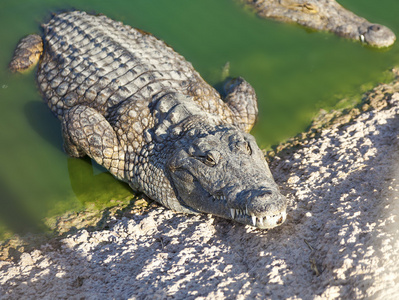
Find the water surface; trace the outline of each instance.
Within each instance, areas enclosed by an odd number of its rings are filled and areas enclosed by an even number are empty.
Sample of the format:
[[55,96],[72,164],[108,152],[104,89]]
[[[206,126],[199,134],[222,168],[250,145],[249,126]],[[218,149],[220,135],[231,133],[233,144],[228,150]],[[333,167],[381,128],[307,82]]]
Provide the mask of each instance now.
[[[109,204],[111,199],[130,199],[132,195],[128,187],[92,164],[90,160],[69,158],[63,153],[60,125],[44,104],[36,88],[33,72],[26,75],[11,75],[5,70],[17,41],[24,35],[39,32],[39,24],[48,18],[52,12],[73,8],[103,14],[152,33],[165,41],[186,57],[210,84],[215,85],[221,82],[223,66],[229,61],[231,76],[243,76],[253,85],[258,94],[260,111],[258,123],[253,132],[262,148],[273,145],[304,130],[319,109],[333,107],[340,99],[359,100],[362,92],[387,78],[386,70],[399,63],[399,44],[385,51],[374,50],[327,33],[312,32],[298,26],[283,24],[258,18],[233,0],[129,0],[100,1],[54,0],[17,1],[1,0],[0,8],[0,103],[0,236],[6,232],[17,232],[43,230],[43,218],[71,210],[79,210],[93,203],[99,207]],[[399,2],[395,0],[346,0],[340,2],[356,13],[372,21],[386,25],[399,34]]]

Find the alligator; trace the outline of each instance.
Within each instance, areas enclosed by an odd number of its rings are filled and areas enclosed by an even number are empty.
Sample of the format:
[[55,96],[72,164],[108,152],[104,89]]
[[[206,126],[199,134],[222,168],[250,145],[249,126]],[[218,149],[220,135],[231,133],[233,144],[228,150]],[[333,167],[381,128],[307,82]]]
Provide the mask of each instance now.
[[43,27],[43,35],[31,34],[21,40],[16,48],[8,69],[20,72],[30,69],[39,61],[37,72],[37,83],[42,96],[55,116],[60,120],[65,151],[72,157],[88,156],[108,170],[115,177],[128,183],[133,190],[141,192],[162,205],[177,212],[188,213],[208,213],[262,229],[272,228],[283,223],[286,218],[287,200],[279,191],[262,152],[249,132],[255,123],[258,114],[256,93],[250,84],[241,77],[227,79],[220,93],[204,81],[189,62],[162,41],[143,31],[110,19],[103,15],[91,15],[77,10],[56,15]]
[[372,47],[382,48],[391,46],[395,42],[396,38],[395,34],[388,28],[382,25],[371,23],[365,19],[354,14],[344,8],[334,0],[242,0],[253,7],[260,17],[274,19],[285,22],[292,22],[315,30],[328,31],[349,39],[358,40],[363,43]]

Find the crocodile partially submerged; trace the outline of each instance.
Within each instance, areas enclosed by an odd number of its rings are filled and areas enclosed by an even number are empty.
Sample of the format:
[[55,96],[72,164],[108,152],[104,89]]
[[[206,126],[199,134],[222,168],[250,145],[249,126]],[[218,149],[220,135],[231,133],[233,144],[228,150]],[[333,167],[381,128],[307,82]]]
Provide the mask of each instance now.
[[242,0],[254,8],[258,15],[264,18],[270,18],[285,22],[291,22],[317,30],[328,31],[336,34],[339,36],[359,41],[370,46],[379,48],[388,47],[395,43],[396,37],[394,33],[388,28],[379,24],[374,24],[361,17],[358,16],[344,8],[334,0]]
[[261,151],[249,133],[257,117],[257,100],[253,88],[242,78],[232,79],[226,83],[223,97],[213,88],[207,84],[186,60],[163,42],[149,34],[103,16],[96,16],[76,11],[56,15],[46,24],[42,25],[44,31],[43,36],[30,35],[22,39],[16,49],[9,67],[13,72],[28,69],[40,59],[37,75],[38,86],[51,111],[61,120],[65,151],[73,157],[89,156],[117,178],[126,182],[135,190],[143,192],[150,198],[175,211],[187,213],[209,213],[261,228],[271,228],[283,223],[286,218],[286,199],[279,191]]

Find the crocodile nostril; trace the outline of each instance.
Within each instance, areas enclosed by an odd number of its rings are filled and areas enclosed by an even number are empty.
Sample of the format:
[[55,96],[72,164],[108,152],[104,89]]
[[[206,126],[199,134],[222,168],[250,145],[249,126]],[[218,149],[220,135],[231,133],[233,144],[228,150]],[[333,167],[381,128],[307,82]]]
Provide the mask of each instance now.
[[381,30],[381,26],[376,24],[374,24],[370,26],[369,29],[370,30],[375,32]]
[[266,197],[271,195],[274,193],[270,190],[261,190],[259,194],[259,197],[263,197],[266,196]]
[[267,191],[261,191],[258,195],[259,198],[268,198],[272,196],[273,194],[273,192],[269,190],[265,190]]

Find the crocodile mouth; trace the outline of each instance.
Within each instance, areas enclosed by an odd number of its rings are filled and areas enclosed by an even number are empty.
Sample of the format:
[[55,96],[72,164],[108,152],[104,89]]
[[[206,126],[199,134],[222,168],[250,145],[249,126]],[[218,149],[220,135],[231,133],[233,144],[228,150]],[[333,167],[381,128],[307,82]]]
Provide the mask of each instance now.
[[213,196],[214,200],[220,201],[224,201],[224,209],[225,213],[222,217],[226,218],[226,217],[231,219],[237,222],[241,223],[262,229],[270,229],[283,224],[286,219],[287,215],[285,210],[271,214],[264,212],[260,214],[256,214],[249,211],[247,206],[243,209],[229,207],[226,200],[226,198],[223,194],[222,196]]
[[286,219],[286,211],[281,212],[276,214],[263,216],[257,216],[254,214],[249,213],[246,210],[230,208],[230,214],[232,219],[238,222],[247,224],[263,229],[269,229],[281,225]]

